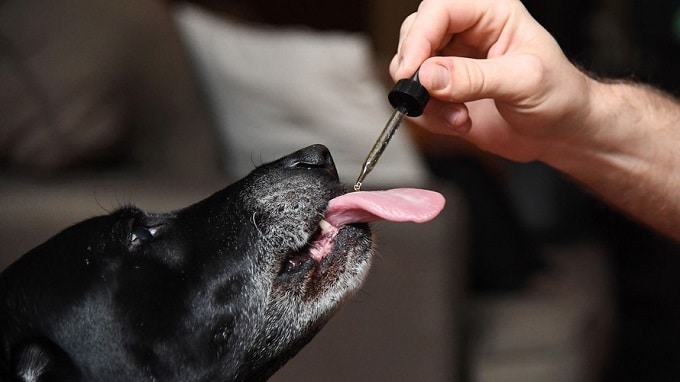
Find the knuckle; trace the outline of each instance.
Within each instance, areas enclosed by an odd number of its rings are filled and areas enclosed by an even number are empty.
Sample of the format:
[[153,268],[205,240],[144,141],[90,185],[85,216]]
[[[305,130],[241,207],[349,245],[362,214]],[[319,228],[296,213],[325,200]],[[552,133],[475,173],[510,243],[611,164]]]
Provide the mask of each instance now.
[[548,70],[541,60],[537,56],[530,54],[524,54],[517,61],[517,73],[523,73],[522,80],[526,86],[533,89],[538,87],[546,81],[548,76]]

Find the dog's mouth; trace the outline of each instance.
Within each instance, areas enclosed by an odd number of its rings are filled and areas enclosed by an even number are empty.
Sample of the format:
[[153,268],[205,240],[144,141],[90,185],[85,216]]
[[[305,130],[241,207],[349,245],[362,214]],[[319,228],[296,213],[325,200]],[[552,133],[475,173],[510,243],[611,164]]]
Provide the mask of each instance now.
[[321,264],[327,255],[332,251],[336,236],[338,235],[340,228],[332,226],[327,220],[321,218],[318,228],[311,235],[307,245],[289,256],[283,270],[285,272],[289,272],[297,270],[306,264],[314,265],[315,264]]
[[[329,254],[333,252],[339,234],[349,226],[376,221],[407,222],[422,223],[430,220],[437,216],[444,206],[445,200],[441,194],[431,191],[419,189],[403,188],[383,191],[365,191],[348,193],[330,200],[324,217],[320,221],[316,230],[311,236],[306,246],[290,256],[284,266],[286,272],[297,270],[305,265],[320,265],[324,263]],[[344,241],[350,235],[342,235]]]

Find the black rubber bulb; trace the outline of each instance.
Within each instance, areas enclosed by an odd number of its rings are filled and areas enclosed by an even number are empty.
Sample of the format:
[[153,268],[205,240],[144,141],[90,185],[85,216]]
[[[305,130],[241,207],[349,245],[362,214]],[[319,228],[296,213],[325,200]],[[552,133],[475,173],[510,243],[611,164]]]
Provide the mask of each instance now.
[[399,80],[388,94],[388,100],[394,108],[411,117],[416,117],[422,114],[430,98],[428,91],[420,83],[418,79],[418,72],[416,72],[412,78]]

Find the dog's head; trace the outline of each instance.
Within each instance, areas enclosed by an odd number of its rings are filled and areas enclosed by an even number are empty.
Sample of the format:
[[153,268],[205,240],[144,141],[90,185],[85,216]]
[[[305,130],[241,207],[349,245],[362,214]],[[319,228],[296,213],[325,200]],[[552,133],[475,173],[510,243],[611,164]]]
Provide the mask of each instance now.
[[250,175],[202,201],[179,211],[152,215],[134,207],[123,208],[109,215],[93,218],[66,229],[13,264],[0,277],[0,369],[7,375],[38,375],[88,380],[264,380],[306,344],[364,279],[371,261],[372,241],[368,225],[361,222],[334,228],[323,219],[329,200],[347,192],[339,181],[330,153],[318,144],[256,169]]
[[179,211],[153,215],[131,206],[72,226],[30,252],[0,274],[0,380],[197,381],[263,381],[303,347],[362,282],[367,273],[372,255],[372,240],[367,221],[380,220],[425,222],[437,215],[445,203],[441,195],[423,190],[404,189],[346,194],[327,149],[317,144],[255,169],[250,175],[208,198]]

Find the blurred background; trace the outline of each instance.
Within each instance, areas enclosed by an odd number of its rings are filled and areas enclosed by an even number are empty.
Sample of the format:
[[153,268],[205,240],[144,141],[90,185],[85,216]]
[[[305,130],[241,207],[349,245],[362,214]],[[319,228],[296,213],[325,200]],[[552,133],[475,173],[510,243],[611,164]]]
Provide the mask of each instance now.
[[[391,84],[386,67],[396,49],[400,22],[418,7],[419,0],[286,1],[238,0],[231,1],[89,0],[7,0],[0,3],[0,268],[71,223],[131,202],[154,212],[182,207],[213,192],[260,164],[313,143],[325,143],[332,151],[343,181],[350,184],[391,111],[385,96]],[[372,187],[418,186],[433,188],[447,194],[447,210],[430,225],[377,225],[380,255],[365,287],[308,347],[279,372],[272,380],[475,381],[680,381],[680,277],[680,247],[607,207],[551,169],[538,163],[518,164],[493,157],[459,141],[407,128],[399,134],[369,180]],[[593,74],[645,81],[677,95],[680,82],[680,4],[675,0],[525,1],[526,8],[554,35],[570,59]]]

